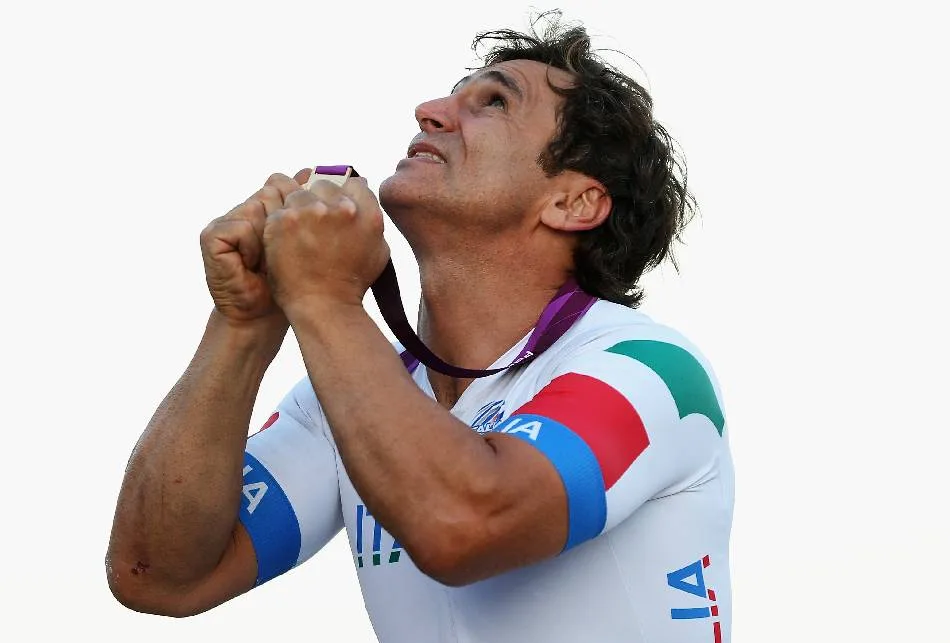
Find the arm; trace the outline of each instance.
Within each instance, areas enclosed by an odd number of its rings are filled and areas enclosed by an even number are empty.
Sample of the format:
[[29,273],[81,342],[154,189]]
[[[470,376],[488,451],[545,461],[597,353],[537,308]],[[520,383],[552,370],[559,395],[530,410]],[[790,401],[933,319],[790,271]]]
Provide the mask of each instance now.
[[337,446],[353,485],[381,524],[396,537],[422,571],[445,584],[464,584],[556,555],[564,546],[568,531],[567,502],[558,473],[541,453],[517,438],[496,434],[481,437],[419,390],[382,333],[361,306],[336,306],[321,308],[311,305],[304,310],[288,312],[310,377],[325,412]]
[[288,311],[317,394],[321,398],[342,459],[357,490],[379,521],[397,538],[423,572],[448,585],[466,584],[552,557],[610,530],[653,498],[677,493],[714,477],[724,423],[718,398],[706,369],[689,351],[669,342],[604,338],[561,363],[545,386],[491,433],[479,435],[421,392],[407,374],[400,361],[362,307],[337,306]]
[[[557,472],[541,453],[516,438],[500,435],[481,438],[417,389],[381,332],[361,307],[363,294],[389,259],[382,237],[381,213],[363,179],[351,179],[341,190],[327,183],[291,194],[284,209],[267,218],[264,238],[272,292],[293,326],[310,376],[350,479],[374,515],[400,542],[421,570],[444,583],[462,584],[555,555],[565,546],[568,522],[565,493]],[[320,192],[329,200],[329,204],[315,195]],[[366,214],[357,212],[356,200]]]
[[258,568],[248,535],[237,519],[242,486],[243,454],[251,412],[264,373],[279,348],[287,329],[287,320],[272,299],[264,271],[262,236],[266,214],[282,207],[284,198],[310,175],[302,171],[296,180],[276,174],[251,198],[205,228],[200,239],[207,282],[215,304],[202,341],[188,369],[159,407],[131,455],[120,492],[106,561],[108,582],[116,598],[133,609],[181,616],[205,610],[252,587]]
[[211,316],[203,339],[188,369],[160,405],[132,453],[121,488],[107,556],[107,576],[114,595],[131,609],[171,615],[187,615],[203,611],[253,587],[257,572],[255,556],[245,529],[237,523],[244,452],[250,417],[263,374],[280,345],[284,329],[280,319],[269,328],[234,327],[216,310]]
[[[397,538],[423,572],[445,584],[462,585],[550,557],[603,533],[663,490],[677,491],[709,458],[718,435],[705,416],[680,414],[680,404],[706,409],[716,401],[709,380],[686,359],[661,359],[656,368],[673,366],[676,394],[691,399],[671,399],[669,384],[646,364],[657,356],[623,355],[624,346],[606,346],[565,363],[549,384],[493,434],[480,436],[420,392],[362,306],[363,294],[385,265],[388,253],[381,238],[381,214],[364,184],[351,180],[341,189],[320,185],[320,195],[299,192],[288,199],[288,207],[268,219],[265,240],[275,295],[295,331],[313,386],[327,416],[340,456],[355,487],[378,520]],[[685,365],[691,384],[685,390],[679,377]],[[684,437],[695,432],[696,442]]]

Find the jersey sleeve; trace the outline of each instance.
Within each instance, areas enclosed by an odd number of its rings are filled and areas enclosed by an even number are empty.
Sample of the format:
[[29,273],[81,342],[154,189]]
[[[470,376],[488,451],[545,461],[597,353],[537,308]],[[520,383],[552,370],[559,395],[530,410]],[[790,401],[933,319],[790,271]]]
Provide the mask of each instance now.
[[569,529],[565,550],[604,533],[628,517],[650,499],[682,491],[715,475],[717,458],[721,448],[724,420],[717,391],[706,365],[690,351],[672,343],[643,340],[615,341],[600,350],[588,350],[561,363],[548,383],[533,398],[519,408],[496,430],[528,441],[544,453],[559,472],[568,497]]
[[285,572],[308,559],[326,544],[342,527],[343,523],[338,484],[335,448],[327,434],[326,422],[309,382],[305,378],[286,396],[261,430],[248,439],[245,455],[243,490],[239,519],[249,533],[257,558],[258,568],[257,585],[263,583]]

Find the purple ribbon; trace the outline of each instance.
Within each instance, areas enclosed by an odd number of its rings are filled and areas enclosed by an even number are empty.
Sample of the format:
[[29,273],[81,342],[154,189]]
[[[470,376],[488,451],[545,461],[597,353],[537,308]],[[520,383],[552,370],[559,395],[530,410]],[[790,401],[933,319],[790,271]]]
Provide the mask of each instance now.
[[[371,287],[373,294],[384,320],[405,349],[400,356],[407,369],[412,372],[420,362],[438,372],[457,378],[479,378],[495,374],[513,366],[526,363],[544,352],[569,330],[586,312],[598,299],[582,290],[573,279],[569,279],[558,291],[542,312],[536,325],[526,344],[510,364],[497,368],[484,370],[463,368],[449,364],[438,357],[422,342],[409,323],[402,302],[394,265],[391,258],[381,274]],[[350,165],[317,166],[313,173],[329,175],[345,175],[348,168],[353,176],[360,176]]]
[[360,176],[352,166],[346,165],[335,165],[333,166],[316,166],[313,173],[316,174],[327,175],[342,176],[346,174],[347,169],[351,169],[351,176]]

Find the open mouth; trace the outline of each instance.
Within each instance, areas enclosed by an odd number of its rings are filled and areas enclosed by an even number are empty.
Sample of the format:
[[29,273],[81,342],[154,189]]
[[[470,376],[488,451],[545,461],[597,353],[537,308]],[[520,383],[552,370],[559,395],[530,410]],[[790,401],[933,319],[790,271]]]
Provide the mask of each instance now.
[[408,158],[427,159],[435,162],[444,164],[446,161],[439,156],[433,153],[429,152],[417,152],[413,154],[410,154]]
[[418,159],[441,164],[445,164],[446,160],[437,149],[424,143],[417,143],[410,146],[407,154],[407,158],[412,159]]

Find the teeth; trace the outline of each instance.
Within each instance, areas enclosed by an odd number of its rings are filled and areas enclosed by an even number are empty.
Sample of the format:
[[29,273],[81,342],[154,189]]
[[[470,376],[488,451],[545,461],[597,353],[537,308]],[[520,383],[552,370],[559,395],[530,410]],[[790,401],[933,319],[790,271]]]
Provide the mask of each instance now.
[[445,163],[444,159],[435,154],[427,152],[418,152],[413,155],[413,158],[426,158],[441,163]]

